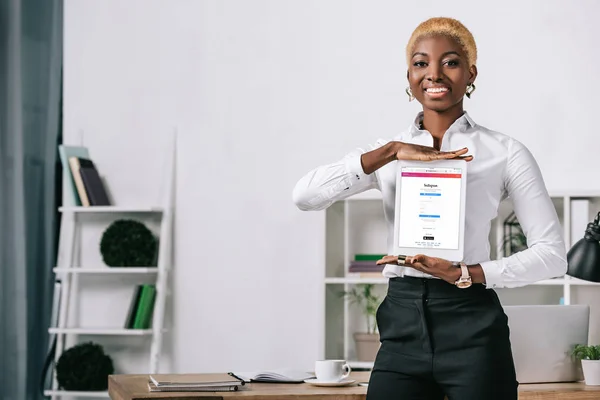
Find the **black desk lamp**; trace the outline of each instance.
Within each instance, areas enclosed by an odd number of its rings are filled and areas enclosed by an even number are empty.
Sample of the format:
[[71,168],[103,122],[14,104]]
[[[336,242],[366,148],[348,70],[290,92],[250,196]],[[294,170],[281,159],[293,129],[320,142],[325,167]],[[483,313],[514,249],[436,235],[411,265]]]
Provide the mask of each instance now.
[[567,253],[568,269],[567,274],[583,280],[595,282],[600,282],[600,211],[594,221],[588,224],[585,233],[584,238],[579,240]]

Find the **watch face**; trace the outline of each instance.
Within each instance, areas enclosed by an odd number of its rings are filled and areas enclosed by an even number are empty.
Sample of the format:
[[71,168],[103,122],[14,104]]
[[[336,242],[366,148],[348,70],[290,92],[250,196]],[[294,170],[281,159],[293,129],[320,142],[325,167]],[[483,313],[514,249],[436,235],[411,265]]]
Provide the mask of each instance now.
[[471,286],[472,284],[473,283],[469,280],[467,280],[461,281],[463,280],[459,281],[455,284],[460,288],[467,288]]

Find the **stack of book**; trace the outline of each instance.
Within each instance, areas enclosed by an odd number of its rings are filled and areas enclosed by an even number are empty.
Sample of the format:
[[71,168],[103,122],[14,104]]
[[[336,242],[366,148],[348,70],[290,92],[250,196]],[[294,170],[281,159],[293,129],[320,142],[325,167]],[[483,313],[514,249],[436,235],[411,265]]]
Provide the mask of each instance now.
[[187,392],[238,391],[246,382],[232,375],[224,373],[219,373],[215,374],[189,375],[149,375],[148,386],[150,392]]
[[64,172],[69,178],[68,190],[71,194],[73,201],[76,206],[107,206],[111,205],[106,189],[97,169],[90,157],[87,148],[83,147],[59,145],[59,152]]
[[351,261],[348,272],[351,274],[354,274],[362,278],[381,278],[381,274],[384,267],[384,265],[377,265],[376,261],[384,257],[386,255],[378,254],[356,254],[354,261]]

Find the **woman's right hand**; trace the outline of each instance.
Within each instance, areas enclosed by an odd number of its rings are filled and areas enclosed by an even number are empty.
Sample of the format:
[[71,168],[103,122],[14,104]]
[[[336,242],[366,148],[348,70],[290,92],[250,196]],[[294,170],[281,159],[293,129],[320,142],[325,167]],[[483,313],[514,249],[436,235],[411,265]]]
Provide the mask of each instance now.
[[460,159],[464,160],[468,162],[473,160],[473,156],[469,155],[464,155],[468,152],[467,148],[460,149],[455,151],[439,151],[431,147],[396,141],[390,141],[383,146],[362,154],[361,157],[361,164],[365,174],[370,174],[387,164],[396,160],[406,160],[429,161],[439,160]]
[[396,160],[403,160],[432,161],[437,160],[462,159],[468,162],[473,160],[473,155],[465,155],[468,151],[467,147],[453,151],[439,151],[434,148],[410,143],[399,142],[395,142],[396,146]]

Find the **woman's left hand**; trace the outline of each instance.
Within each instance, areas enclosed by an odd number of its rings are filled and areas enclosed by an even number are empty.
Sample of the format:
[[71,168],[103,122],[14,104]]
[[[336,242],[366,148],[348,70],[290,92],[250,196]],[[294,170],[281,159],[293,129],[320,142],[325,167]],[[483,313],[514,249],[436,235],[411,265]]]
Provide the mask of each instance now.
[[[418,254],[414,256],[407,256],[405,262],[404,266],[413,268],[444,280],[449,283],[453,284],[458,280],[461,275],[461,270],[455,266],[450,261],[440,258],[427,256],[422,254]],[[384,257],[376,262],[377,265],[388,264],[398,265],[398,256],[393,256],[389,255]]]

